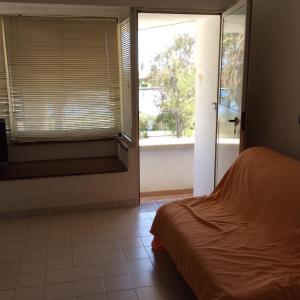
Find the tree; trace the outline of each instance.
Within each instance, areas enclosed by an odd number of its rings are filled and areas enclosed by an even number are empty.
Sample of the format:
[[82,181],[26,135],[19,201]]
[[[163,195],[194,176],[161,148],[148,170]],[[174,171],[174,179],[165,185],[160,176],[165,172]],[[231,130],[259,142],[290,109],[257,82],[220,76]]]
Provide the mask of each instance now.
[[195,72],[194,55],[195,39],[191,36],[186,34],[176,36],[173,44],[163,51],[156,55],[152,64],[149,75],[144,81],[151,86],[160,88],[162,91],[162,97],[156,104],[162,113],[156,118],[160,128],[172,131],[178,137],[189,136],[193,133],[194,125],[195,99]]
[[244,60],[244,34],[240,33],[225,33],[223,40],[223,49],[222,68],[222,72],[221,85],[224,90],[228,90],[228,95],[221,100],[224,105],[229,107],[234,106],[240,107],[241,103],[238,102],[241,98],[242,88],[243,81],[242,83],[243,76],[242,75]]

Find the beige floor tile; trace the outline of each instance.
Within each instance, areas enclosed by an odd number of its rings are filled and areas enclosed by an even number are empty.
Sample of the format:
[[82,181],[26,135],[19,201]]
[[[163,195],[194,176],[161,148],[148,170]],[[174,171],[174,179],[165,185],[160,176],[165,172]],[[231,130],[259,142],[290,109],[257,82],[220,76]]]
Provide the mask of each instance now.
[[100,264],[100,272],[102,276],[110,276],[126,274],[128,273],[126,265],[124,262],[114,262],[110,263]]
[[36,249],[43,248],[47,247],[48,243],[48,239],[46,238],[42,238],[40,239],[28,239],[25,241],[24,248],[26,250]]
[[63,235],[59,236],[49,237],[48,244],[49,247],[61,246],[66,245],[71,245],[71,240],[72,242],[71,235]]
[[114,250],[119,250],[120,248],[118,241],[119,240],[112,240],[110,241],[102,241],[97,243],[96,246],[97,250],[102,252]]
[[0,276],[17,275],[17,274],[19,270],[19,262],[14,262],[10,263],[6,263],[0,264]]
[[[134,290],[126,290],[128,291],[123,291],[111,293],[107,294],[107,296],[108,300],[136,300],[138,299],[136,294]],[[154,298],[153,300],[155,300]]]
[[19,289],[16,289],[13,300],[39,300],[44,299],[44,287],[42,286],[38,287],[31,287]]
[[90,253],[87,255],[83,253],[83,254],[78,255],[74,255],[73,258],[73,262],[75,267],[89,265],[95,265],[99,263],[99,258],[97,254],[95,253]]
[[106,292],[110,292],[117,291],[132,289],[132,283],[129,275],[116,275],[118,276],[107,277],[103,277],[103,281],[104,287]]
[[138,238],[131,238],[119,239],[118,241],[121,249],[127,249],[132,248],[144,246],[143,245],[140,239],[141,238],[136,237]]
[[24,241],[6,241],[1,243],[0,251],[3,252],[1,251],[17,252],[22,250],[24,246]]
[[24,218],[16,218],[6,222],[0,221],[0,300],[20,300],[24,299],[37,300],[50,300],[135,300],[147,299],[156,300],[162,299],[181,300],[195,299],[194,295],[176,270],[169,256],[164,253],[153,252],[151,248],[152,237],[149,232],[158,206],[165,202],[171,202],[171,198],[162,199],[158,198],[140,207],[78,213],[60,214],[42,217]]
[[78,255],[88,253],[96,253],[97,249],[95,243],[90,243],[88,244],[77,244],[73,245],[72,249],[73,251],[73,255]]
[[13,250],[0,251],[0,263],[3,263],[16,262],[20,261],[22,256],[22,252],[21,250],[17,250],[11,249]]
[[49,234],[49,232],[48,228],[43,230],[39,230],[29,231],[27,234],[27,239],[35,239],[48,238]]
[[66,256],[72,256],[72,254],[73,254],[71,245],[64,245],[60,246],[49,246],[48,249],[48,257],[50,258]]
[[47,255],[47,248],[36,248],[38,249],[34,249],[24,250],[23,252],[22,259],[23,261],[39,259],[45,259]]
[[153,271],[148,271],[150,272],[145,272],[133,273],[130,275],[134,287],[137,288],[150,286],[159,285],[160,282],[158,277],[157,272]]
[[99,252],[100,262],[103,263],[115,262],[120,261],[124,261],[125,259],[121,250],[110,250],[112,251]]
[[46,280],[47,284],[61,283],[73,281],[75,280],[75,270],[72,268],[64,268],[66,269],[51,270],[47,271],[46,276]]
[[125,258],[127,260],[139,259],[148,258],[148,255],[144,248],[145,247],[136,247],[138,248],[123,249],[122,251]]
[[44,259],[36,259],[38,260],[25,261],[21,262],[20,268],[20,272],[21,274],[39,272],[44,272],[46,268],[46,260]]
[[154,268],[149,258],[145,258],[147,259],[138,259],[134,260],[126,261],[127,268],[130,274],[131,273],[142,272],[146,271],[150,271],[154,270]]
[[12,275],[10,276],[6,276],[0,277],[0,290],[10,290],[15,288],[16,286],[17,281],[17,277],[16,275]]
[[3,300],[13,300],[14,291],[12,290],[8,290],[6,291],[0,291],[0,299]]
[[23,232],[20,232],[16,233],[6,233],[1,237],[3,238],[1,238],[3,242],[14,241],[24,241],[26,238],[26,234],[23,233]]
[[136,289],[136,292],[139,300],[173,300],[171,296],[171,292],[167,289],[161,286],[154,286],[150,287],[145,287]]
[[46,290],[45,299],[48,300],[57,300],[62,298],[66,298],[70,297],[71,298],[75,296],[75,289],[74,282],[69,282],[67,283],[63,283],[48,285],[46,286]]
[[21,288],[37,286],[43,286],[45,283],[45,276],[46,278],[45,272],[38,272],[36,273],[20,274],[17,281],[17,288]]
[[72,256],[61,256],[63,257],[59,257],[49,258],[47,260],[47,269],[50,270],[60,269],[67,268],[71,268],[73,265]]
[[108,300],[107,295],[102,293],[98,293],[97,294],[89,295],[81,296],[77,296],[76,295],[75,300]]
[[74,268],[74,272],[75,280],[81,280],[95,278],[100,277],[101,274],[99,265],[90,265],[86,266],[83,266]]
[[75,295],[78,296],[88,295],[90,294],[103,293],[104,291],[104,289],[102,281],[100,278],[92,278],[94,279],[89,279],[78,281],[75,282]]

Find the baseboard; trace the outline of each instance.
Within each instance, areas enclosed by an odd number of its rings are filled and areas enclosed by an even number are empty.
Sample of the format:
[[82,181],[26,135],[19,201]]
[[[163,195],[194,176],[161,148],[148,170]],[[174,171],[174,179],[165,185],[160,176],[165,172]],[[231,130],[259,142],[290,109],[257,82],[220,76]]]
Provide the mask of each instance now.
[[149,197],[160,196],[164,196],[184,194],[193,194],[193,189],[180,189],[176,190],[163,190],[159,191],[143,192],[140,193],[140,197]]
[[133,207],[138,205],[138,201],[135,199],[130,199],[128,200],[123,200],[108,202],[102,202],[83,204],[78,204],[50,207],[31,209],[18,210],[10,211],[0,211],[0,218],[24,217],[45,215],[54,214],[65,213],[80,212],[96,210],[111,209]]

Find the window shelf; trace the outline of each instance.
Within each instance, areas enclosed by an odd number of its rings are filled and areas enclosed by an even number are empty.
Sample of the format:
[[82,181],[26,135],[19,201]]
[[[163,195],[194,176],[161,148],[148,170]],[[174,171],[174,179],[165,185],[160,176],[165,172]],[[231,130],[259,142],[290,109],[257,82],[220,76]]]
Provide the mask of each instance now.
[[1,169],[0,180],[10,180],[23,179],[47,177],[52,177],[69,176],[80,175],[95,174],[106,173],[123,172],[127,171],[126,167],[121,162],[118,157],[113,156],[109,157],[80,158],[72,159],[49,160],[39,161],[17,162],[9,163]]

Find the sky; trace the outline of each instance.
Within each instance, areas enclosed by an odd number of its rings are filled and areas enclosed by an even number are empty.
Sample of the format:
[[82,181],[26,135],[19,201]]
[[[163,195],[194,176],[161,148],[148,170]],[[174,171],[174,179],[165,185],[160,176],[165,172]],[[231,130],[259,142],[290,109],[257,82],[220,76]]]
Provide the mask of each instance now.
[[[176,35],[187,33],[191,35],[196,35],[196,29],[195,22],[191,21],[187,21],[176,25],[163,25],[159,27],[146,29],[139,29],[138,33],[139,45],[139,59],[140,73],[139,77],[144,78],[150,70],[151,62],[154,58],[156,54],[164,50],[174,42]],[[140,67],[143,66],[143,68]]]

